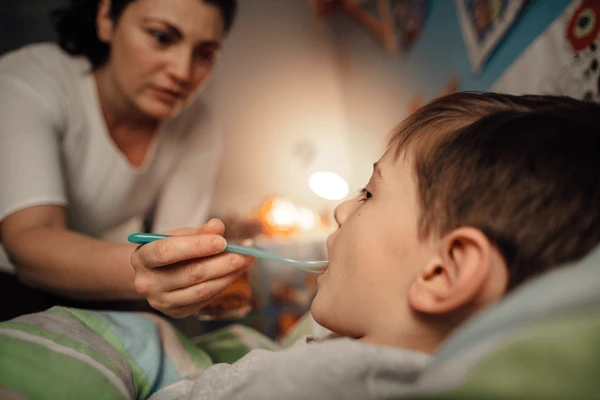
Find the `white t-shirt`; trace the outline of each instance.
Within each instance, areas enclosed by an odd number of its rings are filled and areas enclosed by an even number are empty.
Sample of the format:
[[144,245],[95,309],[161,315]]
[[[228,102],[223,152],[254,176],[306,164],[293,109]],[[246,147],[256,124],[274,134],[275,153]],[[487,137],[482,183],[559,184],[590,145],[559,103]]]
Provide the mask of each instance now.
[[[198,97],[177,117],[162,123],[142,167],[132,167],[109,136],[100,107],[96,85],[88,61],[82,57],[72,57],[53,44],[46,43],[27,46],[0,58],[0,221],[15,211],[34,205],[61,205],[66,207],[70,229],[96,238],[135,217],[144,218],[153,211],[153,231],[158,232],[185,226],[198,226],[205,222],[209,212],[221,154],[220,135],[206,105]],[[0,267],[14,269],[0,247]]]

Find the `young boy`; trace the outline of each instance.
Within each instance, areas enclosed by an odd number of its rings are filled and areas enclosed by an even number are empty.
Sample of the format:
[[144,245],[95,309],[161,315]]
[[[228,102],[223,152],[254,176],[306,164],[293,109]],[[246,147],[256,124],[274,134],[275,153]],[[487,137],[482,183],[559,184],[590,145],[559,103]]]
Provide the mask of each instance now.
[[394,130],[386,153],[374,164],[372,177],[358,198],[343,202],[334,213],[340,228],[328,238],[329,269],[318,278],[318,292],[311,309],[315,321],[342,337],[301,340],[291,349],[275,352],[256,349],[235,363],[211,365],[192,379],[186,379],[157,392],[152,399],[320,398],[361,399],[389,397],[406,393],[436,350],[456,327],[531,277],[585,255],[600,242],[600,186],[597,174],[600,170],[600,105],[559,97],[460,93],[436,100],[416,112]]
[[386,153],[374,164],[372,176],[358,198],[343,202],[334,213],[340,228],[328,238],[329,269],[318,278],[318,292],[311,309],[315,321],[346,339],[332,339],[276,353],[251,353],[236,364],[210,368],[191,387],[190,398],[202,398],[212,393],[205,390],[212,378],[227,384],[226,397],[269,395],[282,398],[377,398],[401,393],[426,363],[425,354],[433,353],[457,326],[533,276],[586,255],[600,240],[600,105],[559,97],[461,93],[441,98],[415,112],[394,131]]
[[518,96],[462,93],[439,99],[417,111],[394,131],[387,151],[374,166],[372,177],[358,199],[345,202],[335,210],[339,229],[328,238],[330,264],[326,273],[319,278],[318,293],[312,305],[312,313],[316,321],[337,333],[369,343],[406,348],[433,353],[449,333],[471,315],[497,300],[524,281],[551,268],[585,256],[600,240],[600,105],[570,99],[546,96]]

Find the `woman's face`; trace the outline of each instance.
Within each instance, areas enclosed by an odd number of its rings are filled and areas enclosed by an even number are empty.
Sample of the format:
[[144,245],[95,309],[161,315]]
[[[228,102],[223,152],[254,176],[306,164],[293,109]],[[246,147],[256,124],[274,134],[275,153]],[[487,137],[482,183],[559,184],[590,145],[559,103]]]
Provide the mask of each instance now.
[[116,102],[115,106],[134,112],[139,112],[151,118],[161,120],[176,116],[204,84],[211,71],[224,34],[224,25],[218,8],[201,0],[136,0],[126,7],[117,22],[112,21],[109,15],[110,1],[102,0],[97,17],[98,36],[101,40],[110,44],[111,50],[109,60],[101,69],[110,85],[111,101]]

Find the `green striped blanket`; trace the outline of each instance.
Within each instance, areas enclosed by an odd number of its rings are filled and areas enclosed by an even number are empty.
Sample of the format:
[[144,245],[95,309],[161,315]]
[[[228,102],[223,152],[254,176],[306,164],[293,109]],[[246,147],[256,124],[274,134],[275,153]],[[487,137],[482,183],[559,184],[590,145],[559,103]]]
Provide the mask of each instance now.
[[211,365],[222,362],[233,363],[253,349],[259,348],[273,350],[277,349],[278,345],[256,331],[242,325],[234,325],[191,340],[184,337],[163,318],[147,313],[101,312],[55,307],[45,312],[23,316],[8,322],[0,323],[0,399],[9,398],[9,394],[35,399],[144,399],[161,389],[185,378],[192,378]]

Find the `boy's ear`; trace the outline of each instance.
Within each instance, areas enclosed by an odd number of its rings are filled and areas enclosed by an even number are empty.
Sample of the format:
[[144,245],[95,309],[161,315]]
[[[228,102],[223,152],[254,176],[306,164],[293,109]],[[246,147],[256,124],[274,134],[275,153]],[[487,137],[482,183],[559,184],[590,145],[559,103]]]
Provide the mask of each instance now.
[[99,40],[105,43],[110,43],[112,39],[114,25],[113,21],[110,16],[111,0],[100,0],[97,11],[96,20],[97,33]]
[[419,273],[409,289],[408,301],[413,310],[422,313],[439,315],[449,313],[478,299],[483,292],[492,273],[494,258],[492,254],[495,250],[487,238],[480,230],[470,227],[461,227],[450,232],[440,240],[437,253]]

